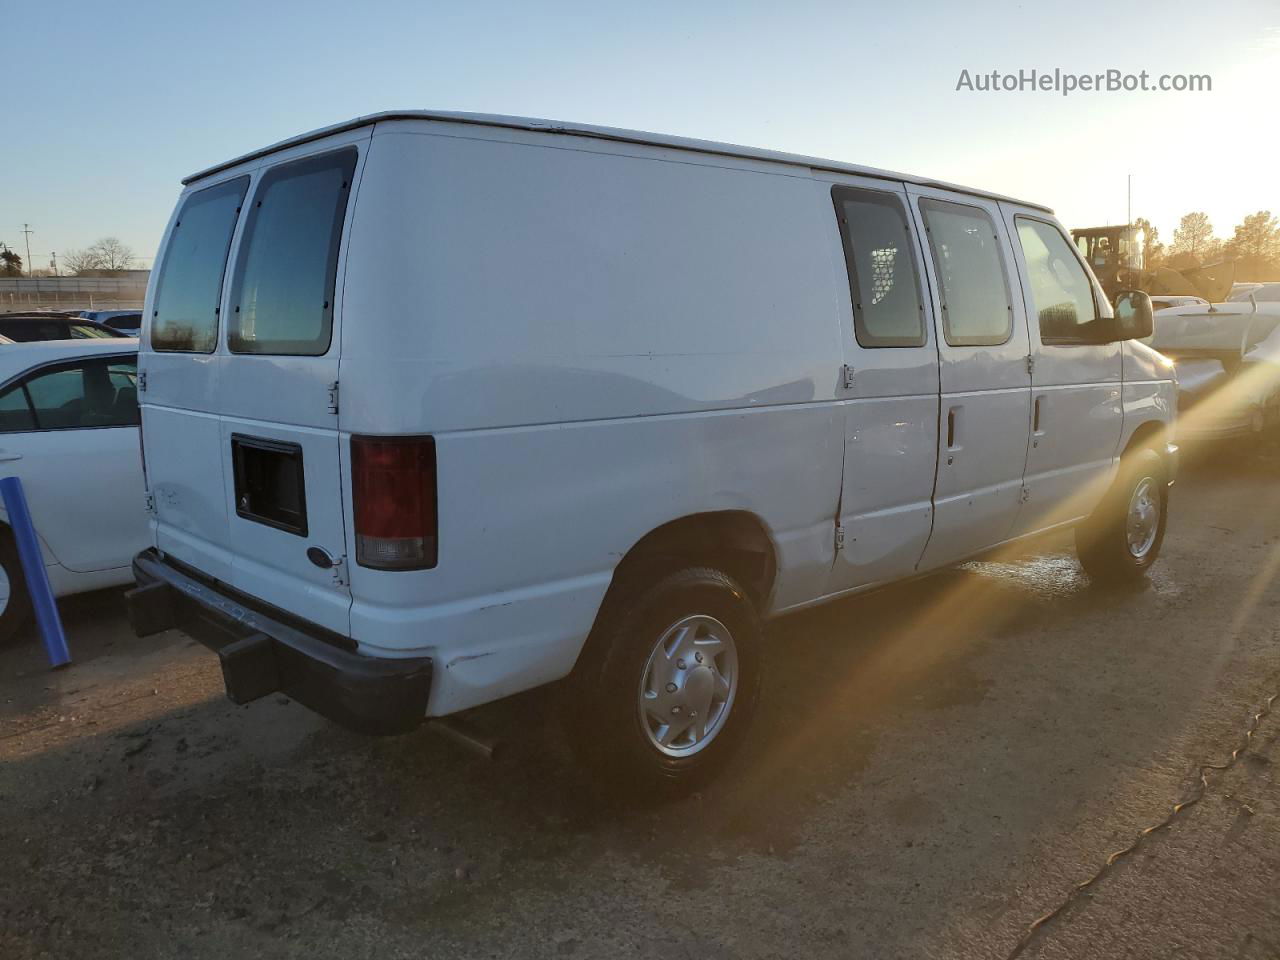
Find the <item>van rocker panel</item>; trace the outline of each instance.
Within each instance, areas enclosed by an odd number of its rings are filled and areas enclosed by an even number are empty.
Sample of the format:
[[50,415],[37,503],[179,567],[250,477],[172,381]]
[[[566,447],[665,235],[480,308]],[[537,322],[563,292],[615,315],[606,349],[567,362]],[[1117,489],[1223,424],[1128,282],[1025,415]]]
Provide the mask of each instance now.
[[153,548],[135,556],[133,570],[138,587],[126,594],[130,619],[139,637],[176,626],[219,654],[229,699],[242,704],[279,691],[329,719],[360,733],[392,734],[410,731],[426,718],[433,664],[429,658],[381,659],[342,649],[324,638],[321,626],[309,632],[304,624],[289,625],[244,604],[231,594],[194,578],[163,559]]

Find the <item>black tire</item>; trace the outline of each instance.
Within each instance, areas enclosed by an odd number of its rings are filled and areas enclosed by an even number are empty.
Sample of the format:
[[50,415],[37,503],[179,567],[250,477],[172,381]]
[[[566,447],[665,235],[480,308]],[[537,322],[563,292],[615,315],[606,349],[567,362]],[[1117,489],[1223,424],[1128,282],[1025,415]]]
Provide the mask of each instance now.
[[[579,759],[589,766],[609,791],[626,796],[673,795],[693,788],[718,770],[743,742],[758,701],[761,677],[760,664],[761,629],[759,616],[748,594],[730,577],[718,569],[689,567],[620,584],[603,610],[569,686],[564,714],[568,737]],[[737,682],[724,717],[701,747],[682,755],[667,754],[655,741],[664,727],[641,710],[641,688],[649,676],[650,659],[662,638],[686,619],[692,624],[690,638],[707,628],[698,625],[712,620],[728,630],[736,657]],[[684,673],[673,675],[684,684],[674,698],[693,690],[695,671],[700,683],[721,675],[715,663],[700,659]],[[692,749],[693,744],[681,747],[681,738],[697,737],[688,730],[666,748],[671,751]]]
[[[1141,448],[1126,455],[1122,460],[1118,476],[1107,494],[1091,516],[1077,527],[1075,533],[1077,553],[1082,566],[1093,581],[1100,584],[1127,584],[1140,581],[1157,559],[1164,539],[1168,515],[1168,495],[1167,472],[1163,459],[1151,448]],[[1145,484],[1158,510],[1153,537],[1147,547],[1140,551],[1130,546],[1130,507],[1138,490]]]
[[11,644],[25,626],[31,615],[31,604],[15,543],[7,528],[0,530],[0,566],[8,580],[9,588],[9,599],[0,615],[0,646]]

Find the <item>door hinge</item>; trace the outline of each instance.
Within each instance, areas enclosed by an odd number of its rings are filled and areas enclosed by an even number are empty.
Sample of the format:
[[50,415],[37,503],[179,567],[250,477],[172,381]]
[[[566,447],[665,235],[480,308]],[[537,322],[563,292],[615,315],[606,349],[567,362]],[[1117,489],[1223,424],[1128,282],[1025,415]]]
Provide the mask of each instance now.
[[339,411],[339,381],[335,380],[327,387],[328,399],[328,412],[336,415]]
[[1030,492],[1027,487],[1023,486],[1020,493],[1020,502],[1024,504],[1030,501]]
[[835,526],[834,541],[835,552],[838,552],[844,549],[845,543],[845,532],[841,523],[837,522]]
[[147,389],[147,371],[143,370],[137,372],[136,384],[138,392],[145,392]]
[[1033,376],[1036,362],[1034,355],[1028,355],[1026,358],[1026,365],[1028,376]]
[[332,583],[336,587],[346,587],[348,583],[346,556],[335,558],[331,570]]
[[145,511],[149,514],[154,514],[156,511],[155,498],[153,493],[147,492],[144,496],[144,503]]
[[841,368],[841,381],[844,389],[852,389],[855,381],[855,368],[849,364],[843,364]]

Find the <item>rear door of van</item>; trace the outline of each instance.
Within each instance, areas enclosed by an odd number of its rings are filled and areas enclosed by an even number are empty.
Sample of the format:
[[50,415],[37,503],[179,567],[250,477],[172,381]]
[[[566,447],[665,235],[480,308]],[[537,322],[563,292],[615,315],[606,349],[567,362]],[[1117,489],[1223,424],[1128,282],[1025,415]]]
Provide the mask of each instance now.
[[899,183],[843,176],[830,189],[839,234],[836,272],[850,293],[840,304],[846,365],[843,374],[845,450],[836,558],[827,592],[833,593],[913,574],[931,533],[938,448],[939,354],[933,331],[919,239],[913,228],[905,186]]
[[932,569],[963,559],[1009,538],[1021,505],[1030,427],[1031,387],[1028,332],[1022,299],[1013,297],[1016,282],[1007,230],[995,201],[934,188],[909,186],[913,212],[928,249],[927,268],[935,304],[941,401],[933,528],[919,568]]
[[148,488],[155,504],[157,546],[180,561],[244,593],[342,634],[349,633],[350,596],[345,565],[346,531],[338,424],[341,305],[346,229],[354,211],[354,193],[372,129],[364,128],[282,151],[195,184],[184,195],[170,229],[147,310],[143,435]]

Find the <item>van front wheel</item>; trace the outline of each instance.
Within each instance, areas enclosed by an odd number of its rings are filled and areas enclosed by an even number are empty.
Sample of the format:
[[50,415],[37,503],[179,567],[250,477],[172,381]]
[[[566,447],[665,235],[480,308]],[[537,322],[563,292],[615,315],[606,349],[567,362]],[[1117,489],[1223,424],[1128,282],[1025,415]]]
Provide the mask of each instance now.
[[1131,454],[1122,461],[1119,474],[1113,486],[1092,516],[1076,529],[1077,552],[1082,565],[1093,581],[1101,583],[1132,582],[1142,578],[1158,556],[1163,542],[1167,522],[1168,488],[1164,462],[1154,450],[1142,449]]
[[693,786],[719,767],[742,741],[758,700],[760,629],[758,613],[743,589],[727,574],[707,567],[688,567],[627,591],[602,617],[575,677],[567,713],[569,734],[579,755],[605,777],[606,785],[647,792],[673,792]]

